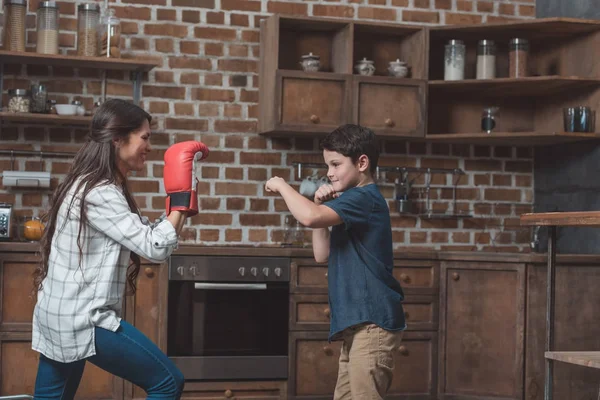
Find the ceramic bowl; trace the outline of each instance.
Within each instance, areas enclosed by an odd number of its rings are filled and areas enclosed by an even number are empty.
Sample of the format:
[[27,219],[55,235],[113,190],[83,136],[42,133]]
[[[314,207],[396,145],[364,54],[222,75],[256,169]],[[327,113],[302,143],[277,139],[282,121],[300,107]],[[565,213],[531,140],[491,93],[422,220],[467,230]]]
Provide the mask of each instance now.
[[67,116],[68,115],[72,116],[77,114],[77,110],[78,106],[77,105],[61,104],[56,104],[55,107],[58,115],[63,115]]

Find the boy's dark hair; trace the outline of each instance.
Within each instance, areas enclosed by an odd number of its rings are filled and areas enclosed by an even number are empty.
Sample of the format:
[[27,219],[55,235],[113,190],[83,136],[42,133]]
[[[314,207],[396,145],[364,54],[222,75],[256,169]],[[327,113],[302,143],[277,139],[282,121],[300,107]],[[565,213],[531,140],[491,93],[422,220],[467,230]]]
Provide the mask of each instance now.
[[359,125],[347,124],[339,127],[328,134],[321,142],[320,146],[321,150],[334,151],[352,159],[355,164],[359,157],[364,154],[369,158],[370,166],[370,172],[373,176],[377,168],[379,156],[379,144],[376,136],[371,129]]

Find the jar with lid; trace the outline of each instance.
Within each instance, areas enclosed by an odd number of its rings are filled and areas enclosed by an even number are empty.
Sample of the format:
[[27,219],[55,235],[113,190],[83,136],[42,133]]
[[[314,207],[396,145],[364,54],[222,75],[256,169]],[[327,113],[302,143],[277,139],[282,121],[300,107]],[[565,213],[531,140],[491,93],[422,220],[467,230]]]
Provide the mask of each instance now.
[[444,68],[444,80],[450,81],[453,80],[460,80],[464,79],[465,59],[466,48],[463,41],[459,40],[451,40],[445,45]]
[[29,90],[23,89],[9,89],[8,92],[8,111],[18,113],[29,113],[31,110],[31,94]]
[[100,7],[98,3],[83,3],[78,6],[77,54],[83,56],[97,56],[98,52],[97,41],[97,28],[99,23],[100,13]]
[[26,20],[27,4],[26,0],[4,0],[3,45],[4,50],[13,51],[25,51],[25,32]]
[[47,94],[47,90],[45,85],[35,83],[31,85],[31,112],[36,113],[46,113]]
[[115,15],[115,9],[109,9],[98,29],[98,55],[105,57],[111,57],[120,58],[120,39],[121,33],[120,20]]
[[55,1],[42,1],[39,5],[37,12],[37,53],[46,54],[58,54],[59,28],[59,8]]
[[496,47],[494,42],[490,40],[481,40],[478,42],[477,53],[477,58],[476,79],[492,79],[496,77]]
[[529,44],[528,40],[520,38],[514,38],[510,40],[509,49],[509,76],[513,78],[527,77],[527,68],[528,58]]

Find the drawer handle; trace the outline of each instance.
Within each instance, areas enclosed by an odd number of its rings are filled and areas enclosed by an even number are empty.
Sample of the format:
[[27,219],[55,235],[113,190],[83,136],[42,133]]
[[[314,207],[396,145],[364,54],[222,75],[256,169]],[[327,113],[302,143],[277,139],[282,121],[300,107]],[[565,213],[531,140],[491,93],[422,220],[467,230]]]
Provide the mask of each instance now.
[[150,278],[154,276],[154,272],[153,268],[149,267],[146,267],[144,270],[146,276]]
[[224,392],[225,397],[227,398],[231,398],[233,395],[232,391],[228,389]]
[[394,121],[392,119],[388,118],[385,121],[385,125],[388,127],[393,127],[394,125]]
[[410,316],[409,312],[407,311],[405,311],[404,314],[405,316],[405,320],[408,320]]
[[324,272],[326,273],[324,274],[327,279],[328,276],[328,272]]
[[326,317],[329,318],[330,318],[331,312],[329,308],[325,308],[323,312]]
[[403,345],[398,348],[398,351],[401,355],[406,356],[410,353],[409,352],[406,346]]
[[410,278],[407,274],[403,273],[400,276],[401,281],[405,283],[409,283],[410,282]]
[[455,272],[452,274],[452,278],[454,281],[458,281],[460,278],[460,277],[459,273]]
[[320,119],[318,116],[313,114],[312,116],[311,114],[310,120],[311,122],[317,124],[315,123],[319,123]]
[[327,346],[323,347],[323,349],[324,353],[328,356],[332,356],[334,353],[332,349],[330,347]]

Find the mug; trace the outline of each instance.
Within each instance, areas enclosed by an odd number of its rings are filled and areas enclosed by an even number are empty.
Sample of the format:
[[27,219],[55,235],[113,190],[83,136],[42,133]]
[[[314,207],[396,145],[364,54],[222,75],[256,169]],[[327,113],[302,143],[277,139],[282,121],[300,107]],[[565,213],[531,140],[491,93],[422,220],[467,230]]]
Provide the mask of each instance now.
[[317,182],[315,177],[307,177],[301,182],[299,190],[299,193],[304,196],[308,198],[313,198],[318,188]]

